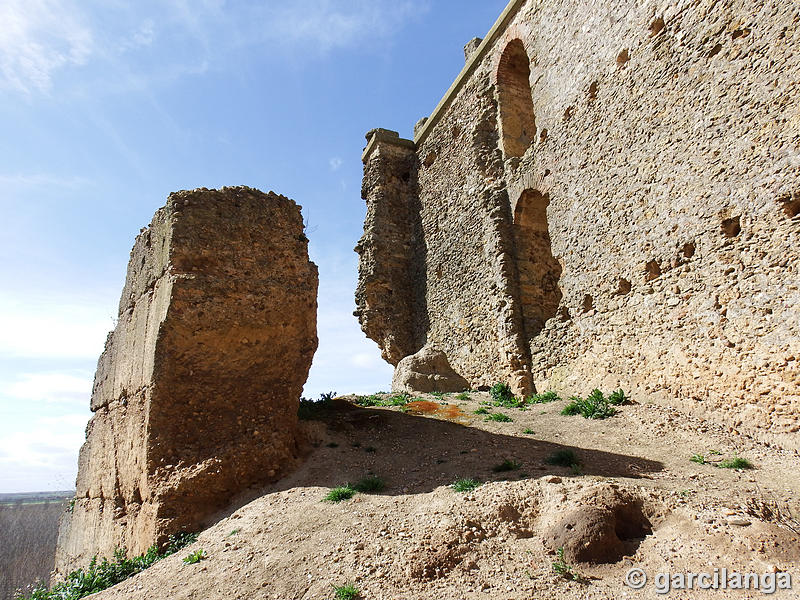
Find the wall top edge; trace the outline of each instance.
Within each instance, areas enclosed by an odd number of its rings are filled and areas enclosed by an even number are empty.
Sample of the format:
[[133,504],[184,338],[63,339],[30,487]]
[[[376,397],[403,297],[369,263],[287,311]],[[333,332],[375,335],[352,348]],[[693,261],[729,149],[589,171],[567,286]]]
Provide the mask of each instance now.
[[509,23],[517,13],[526,0],[511,0],[508,4],[485,37],[483,41],[467,62],[464,67],[431,114],[428,120],[418,131],[414,137],[414,141],[418,147],[424,142],[428,135],[440,120],[454,98],[501,35]]
[[362,154],[362,162],[366,163],[372,153],[379,143],[385,143],[414,150],[416,149],[416,144],[411,140],[400,137],[398,132],[386,129],[378,128],[369,131],[366,135],[368,141],[367,145]]

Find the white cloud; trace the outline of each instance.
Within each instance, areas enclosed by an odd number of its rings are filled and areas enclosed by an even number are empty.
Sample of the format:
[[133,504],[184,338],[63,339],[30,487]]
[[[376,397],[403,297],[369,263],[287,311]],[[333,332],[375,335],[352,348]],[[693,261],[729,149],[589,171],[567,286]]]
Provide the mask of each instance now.
[[343,162],[343,160],[339,157],[333,157],[329,159],[329,164],[331,172],[332,171],[336,171],[342,166]]
[[63,490],[73,488],[77,471],[78,451],[85,438],[85,427],[89,417],[88,410],[86,414],[71,414],[58,417],[39,418],[25,428],[20,428],[10,434],[0,437],[0,472],[2,476],[0,483],[0,492]]
[[102,351],[108,331],[113,328],[113,322],[106,306],[87,300],[54,297],[36,300],[16,299],[6,295],[0,295],[0,357],[11,358],[40,358],[97,359]]
[[1,85],[27,94],[34,91],[47,92],[52,88],[52,79],[56,71],[69,66],[85,64],[93,50],[93,36],[91,31],[81,20],[77,6],[68,0],[4,0],[0,5],[0,64]]
[[47,372],[45,373],[24,373],[18,376],[17,381],[9,383],[5,391],[0,387],[0,395],[8,396],[17,401],[57,403],[67,403],[88,406],[92,388],[92,373]]
[[367,38],[386,37],[415,15],[425,12],[428,3],[417,1],[397,0],[297,0],[293,2],[270,7],[267,11],[270,24],[267,28],[283,42],[293,41],[311,44],[308,49],[326,52],[334,48],[347,47]]

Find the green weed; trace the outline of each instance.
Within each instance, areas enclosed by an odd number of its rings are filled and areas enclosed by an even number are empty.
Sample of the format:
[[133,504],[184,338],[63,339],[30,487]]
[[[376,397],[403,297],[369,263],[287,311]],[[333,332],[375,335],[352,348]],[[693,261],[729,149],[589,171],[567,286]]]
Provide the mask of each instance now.
[[544,393],[538,394],[534,394],[530,396],[526,400],[528,404],[541,404],[548,403],[561,400],[557,393],[553,391],[549,391]]
[[562,410],[561,414],[568,416],[579,414],[588,419],[603,419],[612,416],[616,413],[616,409],[610,405],[608,401],[600,390],[596,389],[586,398],[574,397],[570,398],[570,403]]
[[352,584],[348,584],[346,585],[338,587],[334,586],[334,592],[336,600],[358,600],[360,597],[360,593],[359,589]]
[[485,420],[487,421],[502,422],[513,422],[513,419],[507,415],[503,413],[494,413],[488,415]]
[[183,558],[183,562],[187,564],[195,564],[208,557],[203,549],[198,549],[190,554]]
[[482,484],[479,480],[472,478],[460,478],[453,482],[450,487],[457,492],[468,492],[474,490]]
[[513,460],[509,459],[505,459],[502,463],[500,463],[491,468],[495,472],[509,472],[507,471],[517,470],[521,468],[521,464]]
[[324,501],[336,503],[352,498],[356,493],[358,491],[349,485],[332,488],[325,497]]
[[563,547],[557,550],[557,560],[552,563],[553,570],[559,575],[569,580],[578,581],[582,581],[583,577],[575,571],[571,565],[567,564],[564,558],[564,550]]
[[525,434],[532,434],[536,433],[531,429],[529,428],[525,428],[522,433]]
[[385,480],[377,476],[368,476],[351,485],[353,489],[359,492],[366,493],[376,493],[382,491],[386,486]]
[[561,449],[554,452],[546,458],[546,463],[552,465],[566,467],[570,467],[573,465],[579,465],[580,461],[574,451],[570,449]]
[[701,454],[694,454],[688,459],[692,462],[699,464],[706,464],[705,456]]
[[489,409],[488,409],[484,407],[479,407],[478,409],[474,411],[474,414],[479,415],[485,414],[489,414]]
[[735,469],[749,469],[753,468],[752,463],[747,459],[735,456],[735,457],[728,459],[724,459],[716,465],[720,468]]
[[457,395],[456,394],[456,399],[462,401],[467,401],[471,399],[471,398],[468,392],[462,392]]
[[117,584],[149,567],[156,562],[176,552],[197,539],[197,534],[181,533],[170,536],[167,547],[162,553],[155,544],[143,554],[129,559],[125,548],[119,548],[114,551],[113,560],[104,559],[98,563],[98,556],[93,557],[86,569],[80,568],[69,573],[63,581],[57,581],[49,591],[45,584],[41,583],[33,589],[30,596],[16,596],[20,600],[78,600]]

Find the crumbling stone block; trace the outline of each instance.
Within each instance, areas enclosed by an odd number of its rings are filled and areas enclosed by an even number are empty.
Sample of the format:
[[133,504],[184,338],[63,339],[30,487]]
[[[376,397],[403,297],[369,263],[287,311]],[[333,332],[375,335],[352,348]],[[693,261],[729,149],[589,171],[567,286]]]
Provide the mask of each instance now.
[[297,404],[317,345],[316,324],[317,268],[309,261],[300,208],[289,198],[244,187],[174,192],[135,241],[119,306],[119,320],[99,360],[91,402],[92,416],[80,455],[75,506],[61,523],[55,566],[62,572],[87,562],[94,555],[109,556],[117,546],[138,554],[177,531],[197,531],[235,495],[252,486],[274,481],[293,466],[297,457]]

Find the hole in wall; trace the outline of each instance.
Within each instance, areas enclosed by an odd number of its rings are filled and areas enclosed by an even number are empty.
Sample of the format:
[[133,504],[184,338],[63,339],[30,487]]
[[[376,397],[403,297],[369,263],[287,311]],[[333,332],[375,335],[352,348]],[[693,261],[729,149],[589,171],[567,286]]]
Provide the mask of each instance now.
[[410,172],[405,172],[401,174],[401,178],[404,183],[408,183],[410,180],[411,175]]
[[658,17],[652,21],[649,27],[650,35],[655,36],[661,33],[665,28],[665,22],[662,17]]
[[630,57],[628,49],[623,49],[618,55],[616,59],[617,66],[622,66],[627,63],[630,59]]
[[497,73],[499,104],[499,115],[502,147],[506,157],[521,157],[536,138],[536,129],[534,109],[530,84],[530,61],[521,39],[515,39],[508,43],[500,60]]
[[731,36],[733,40],[737,39],[741,37],[747,37],[751,32],[752,31],[748,28],[742,28],[734,30],[731,34]]
[[437,157],[436,153],[434,152],[429,152],[423,161],[423,165],[426,167],[430,167],[435,161]]
[[568,121],[573,115],[575,110],[573,106],[570,106],[566,108],[566,109],[563,116],[563,121]]
[[588,89],[588,98],[591,102],[592,101],[596,100],[597,96],[598,87],[598,83],[599,82],[595,81],[590,84],[590,85]]
[[740,220],[740,216],[735,216],[735,217],[724,219],[721,224],[721,228],[722,232],[727,238],[731,238],[735,237],[739,235],[741,231]]
[[778,199],[778,201],[782,206],[783,211],[788,218],[793,218],[800,214],[800,192],[793,192]]
[[657,260],[652,260],[647,262],[645,266],[645,277],[646,281],[651,281],[659,277],[662,273],[660,265]]
[[618,282],[618,286],[617,295],[626,295],[631,292],[632,287],[632,283],[628,280],[623,278],[619,278]]
[[689,242],[684,244],[681,250],[682,255],[686,258],[690,258],[694,255],[696,250],[696,246],[694,242]]
[[547,217],[549,198],[538,191],[529,189],[524,191],[515,207],[513,228],[519,287],[519,298],[522,309],[524,330],[528,339],[532,339],[543,329],[545,322],[557,314],[562,295],[559,282],[563,268],[552,253]]
[[457,138],[461,135],[462,131],[462,128],[458,125],[454,125],[452,129],[452,136],[453,138]]
[[539,139],[540,143],[546,141],[546,140],[548,136],[548,130],[546,129],[542,129],[539,135]]
[[707,53],[707,58],[711,58],[718,54],[722,49],[722,45],[721,44],[717,44]]
[[589,294],[585,294],[583,300],[583,312],[586,313],[591,311],[594,309],[593,302],[593,297]]

